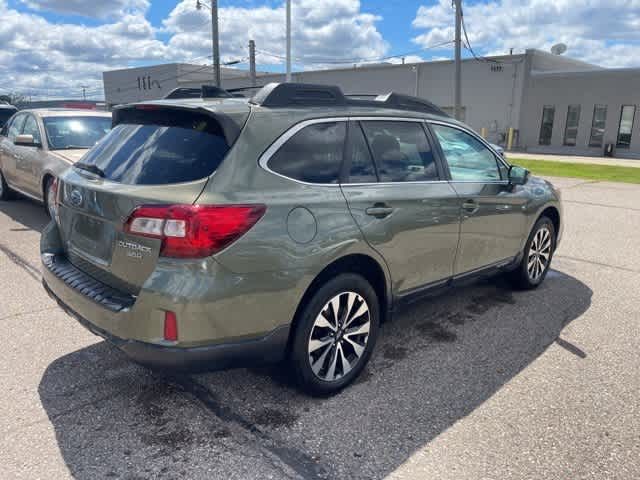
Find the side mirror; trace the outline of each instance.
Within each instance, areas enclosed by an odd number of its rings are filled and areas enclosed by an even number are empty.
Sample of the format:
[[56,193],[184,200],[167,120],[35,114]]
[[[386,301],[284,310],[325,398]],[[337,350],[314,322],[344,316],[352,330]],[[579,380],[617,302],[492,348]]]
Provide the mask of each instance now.
[[508,175],[509,179],[509,183],[513,185],[522,185],[526,184],[528,180],[530,175],[530,171],[522,167],[515,165],[511,165],[509,169]]
[[35,141],[33,135],[29,134],[26,134],[22,135],[17,135],[14,141],[14,144],[20,146],[33,147],[37,147],[41,146],[40,143]]

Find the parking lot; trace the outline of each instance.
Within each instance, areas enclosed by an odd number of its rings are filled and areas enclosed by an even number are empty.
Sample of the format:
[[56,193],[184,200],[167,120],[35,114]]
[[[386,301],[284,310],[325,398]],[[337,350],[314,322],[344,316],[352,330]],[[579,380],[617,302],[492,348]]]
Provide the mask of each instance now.
[[374,358],[358,383],[335,397],[317,400],[297,393],[279,366],[168,378],[137,366],[63,313],[46,295],[40,284],[38,240],[46,219],[42,207],[27,200],[0,203],[0,315],[2,330],[0,426],[0,458],[5,478],[69,478],[86,479],[201,478],[248,479],[280,478],[517,479],[640,479],[640,223],[640,186],[555,178],[556,185],[562,186],[566,223],[564,238],[546,282],[535,292],[514,292],[498,279],[455,290],[443,296],[423,300],[384,325]]

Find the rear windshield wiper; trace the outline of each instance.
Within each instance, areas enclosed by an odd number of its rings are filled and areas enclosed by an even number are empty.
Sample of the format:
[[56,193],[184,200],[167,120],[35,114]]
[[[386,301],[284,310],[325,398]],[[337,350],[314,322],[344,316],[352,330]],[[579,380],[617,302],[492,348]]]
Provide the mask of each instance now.
[[96,165],[79,162],[80,163],[75,163],[74,166],[75,167],[79,169],[87,171],[96,175],[104,179],[105,175],[105,174],[103,170],[97,166]]

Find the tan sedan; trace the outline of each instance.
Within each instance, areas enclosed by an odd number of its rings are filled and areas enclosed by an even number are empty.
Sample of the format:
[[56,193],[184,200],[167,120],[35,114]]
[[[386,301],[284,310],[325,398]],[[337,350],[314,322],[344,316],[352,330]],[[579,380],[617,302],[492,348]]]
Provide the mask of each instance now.
[[5,124],[0,133],[0,200],[10,199],[14,191],[43,203],[51,216],[54,212],[55,179],[71,165],[77,161],[111,129],[111,113],[85,110],[57,109],[36,109],[19,111]]

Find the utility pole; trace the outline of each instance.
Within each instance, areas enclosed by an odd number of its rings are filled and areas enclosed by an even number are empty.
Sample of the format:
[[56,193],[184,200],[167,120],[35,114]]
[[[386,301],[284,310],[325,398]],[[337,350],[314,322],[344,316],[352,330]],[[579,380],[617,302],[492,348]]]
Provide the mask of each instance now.
[[249,40],[249,56],[250,76],[251,86],[254,87],[257,85],[256,76],[256,67],[255,48],[255,44],[254,40]]
[[291,74],[291,0],[287,0],[286,3],[286,81],[290,83],[292,79]]
[[86,89],[89,87],[87,86],[82,85],[81,87],[83,96],[83,100],[87,101],[86,100]]
[[197,0],[196,7],[199,11],[203,6],[207,6],[211,9],[212,27],[212,44],[214,84],[220,88],[221,84],[220,62],[219,43],[218,20],[218,4],[217,0],[211,0],[211,5],[209,6],[200,0]]
[[462,12],[462,0],[454,0],[455,4],[455,15],[456,13],[455,22],[455,89],[454,93],[455,113],[455,118],[460,121],[462,116],[461,93],[461,34]]

